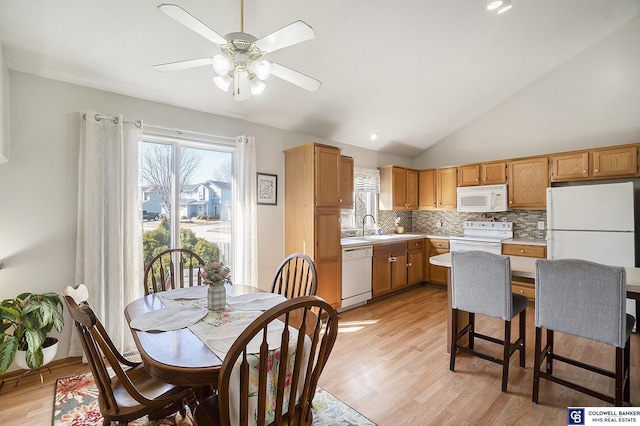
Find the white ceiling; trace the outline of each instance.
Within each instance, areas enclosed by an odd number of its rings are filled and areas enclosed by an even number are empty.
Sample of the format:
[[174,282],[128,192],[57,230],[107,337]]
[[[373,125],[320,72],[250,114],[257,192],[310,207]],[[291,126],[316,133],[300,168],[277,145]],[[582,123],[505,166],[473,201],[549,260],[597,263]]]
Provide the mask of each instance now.
[[[155,64],[212,56],[219,52],[218,47],[155,9],[162,0],[1,0],[0,5],[0,37],[10,69],[67,82],[263,124],[345,143],[412,157],[509,98],[539,78],[640,15],[640,0],[514,0],[512,10],[500,16],[486,11],[486,0],[405,0],[401,1],[363,0],[245,0],[244,31],[259,38],[300,18],[313,27],[317,38],[267,55],[268,58],[323,81],[322,88],[313,94],[271,76],[264,93],[241,103],[234,101],[230,92],[221,92],[213,83],[214,72],[209,66],[163,74],[151,68]],[[222,35],[240,30],[240,0],[163,0],[176,3]],[[376,141],[370,141],[368,135],[375,130],[380,136]]]

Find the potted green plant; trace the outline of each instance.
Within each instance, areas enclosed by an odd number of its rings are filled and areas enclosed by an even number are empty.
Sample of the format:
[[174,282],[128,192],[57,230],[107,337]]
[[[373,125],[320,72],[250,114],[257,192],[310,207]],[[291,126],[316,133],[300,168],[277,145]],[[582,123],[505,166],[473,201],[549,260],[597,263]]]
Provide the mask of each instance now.
[[25,351],[24,357],[27,368],[34,370],[39,369],[45,362],[43,350],[52,345],[57,345],[57,339],[48,337],[48,333],[54,328],[59,332],[63,330],[64,322],[62,300],[58,294],[52,292],[41,294],[25,292],[12,299],[5,299],[0,304],[0,331],[2,335],[2,341],[0,345],[0,374],[4,373],[16,358],[17,351]]

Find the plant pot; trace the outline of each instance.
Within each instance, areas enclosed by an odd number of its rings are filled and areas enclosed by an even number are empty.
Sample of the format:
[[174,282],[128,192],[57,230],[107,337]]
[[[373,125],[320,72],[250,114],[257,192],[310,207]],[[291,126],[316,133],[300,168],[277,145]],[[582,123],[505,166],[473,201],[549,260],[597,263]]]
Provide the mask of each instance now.
[[[43,345],[43,362],[42,366],[44,366],[50,362],[55,358],[57,352],[58,344],[58,339],[50,337],[47,337]],[[14,360],[14,364],[18,367],[22,369],[30,370],[30,368],[26,362],[26,351],[18,350],[16,353]]]

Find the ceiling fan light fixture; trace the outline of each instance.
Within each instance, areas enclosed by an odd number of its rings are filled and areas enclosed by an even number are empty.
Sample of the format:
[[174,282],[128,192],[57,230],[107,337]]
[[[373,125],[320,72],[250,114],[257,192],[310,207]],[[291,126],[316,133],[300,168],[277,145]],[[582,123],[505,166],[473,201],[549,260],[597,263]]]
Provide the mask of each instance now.
[[494,10],[500,7],[505,2],[502,0],[487,0],[487,10]]
[[497,14],[501,14],[511,9],[512,7],[512,1],[510,0],[505,0],[499,8],[498,7]]
[[251,66],[253,72],[258,79],[262,80],[266,80],[271,74],[271,63],[266,60],[260,60],[252,63]]
[[232,80],[229,76],[225,75],[223,76],[217,76],[214,78],[214,82],[218,88],[224,91],[228,91],[230,86],[232,82]]
[[214,56],[212,65],[215,72],[220,76],[226,76],[232,69],[232,65],[230,60],[225,55],[218,55]]
[[266,86],[266,84],[260,79],[255,76],[253,78],[249,80],[249,84],[251,93],[253,95],[259,95],[265,90]]

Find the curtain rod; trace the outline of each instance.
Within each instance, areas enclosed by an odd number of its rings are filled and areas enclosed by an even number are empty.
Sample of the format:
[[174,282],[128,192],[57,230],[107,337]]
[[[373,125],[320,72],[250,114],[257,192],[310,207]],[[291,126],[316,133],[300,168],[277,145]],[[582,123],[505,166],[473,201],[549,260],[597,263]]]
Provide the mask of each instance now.
[[[219,141],[227,141],[234,144],[237,138],[220,136],[197,132],[165,127],[156,125],[144,124],[144,130],[152,130],[148,133],[154,134],[154,131],[158,133],[162,136],[167,136],[167,133],[196,139],[201,138],[205,140],[215,139]],[[103,119],[112,121],[114,124],[118,124],[119,118],[115,116],[104,116],[96,113],[94,117],[97,122]],[[124,121],[127,124],[133,124],[139,128],[143,128],[143,123],[140,119],[134,122]],[[82,118],[86,120],[86,113],[84,113]]]
[[[114,124],[118,124],[119,120],[119,118],[115,116],[106,116],[98,114],[94,114],[96,115],[94,117],[96,121],[100,121],[103,119],[112,121]],[[124,123],[129,124],[134,124],[136,127],[141,128],[142,126],[142,121],[138,120],[139,121],[132,122],[124,121]],[[83,119],[86,120],[86,113],[83,114]]]

